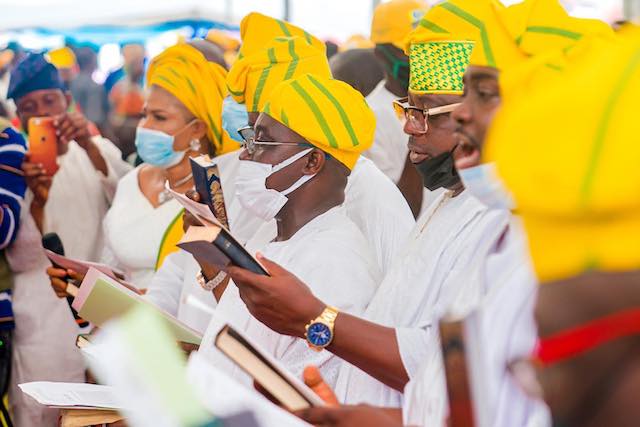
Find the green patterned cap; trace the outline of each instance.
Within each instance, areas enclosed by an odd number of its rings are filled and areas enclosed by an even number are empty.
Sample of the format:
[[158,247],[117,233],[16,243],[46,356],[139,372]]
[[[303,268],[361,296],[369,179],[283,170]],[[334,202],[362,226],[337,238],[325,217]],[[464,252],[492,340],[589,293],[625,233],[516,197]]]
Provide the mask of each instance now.
[[409,91],[416,93],[439,94],[451,94],[460,95],[463,91],[463,76],[468,64],[474,45],[474,41],[431,41],[429,42],[411,44],[409,51],[410,65],[410,76]]

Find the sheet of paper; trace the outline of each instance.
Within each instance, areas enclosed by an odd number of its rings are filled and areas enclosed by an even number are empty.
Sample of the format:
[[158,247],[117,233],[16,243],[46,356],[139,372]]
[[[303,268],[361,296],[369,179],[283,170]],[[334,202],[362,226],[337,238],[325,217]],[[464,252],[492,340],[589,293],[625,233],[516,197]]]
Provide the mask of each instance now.
[[18,385],[22,392],[30,396],[43,405],[50,407],[92,408],[115,409],[120,409],[121,405],[117,401],[116,396],[112,387],[101,385],[82,383],[42,382],[32,382]]
[[286,411],[273,404],[257,392],[242,385],[207,361],[204,356],[194,352],[189,359],[187,375],[188,380],[195,389],[198,397],[208,409],[219,417],[228,417],[243,411],[248,411],[253,414],[260,427],[304,427],[309,425]]
[[104,264],[78,260],[60,255],[46,249],[44,249],[46,255],[50,261],[64,268],[73,270],[81,274],[85,275],[90,268],[94,268],[106,275],[115,279],[124,279],[125,275],[124,272]]
[[214,215],[206,204],[195,202],[184,195],[173,190],[166,186],[166,188],[170,193],[180,204],[197,218],[204,225],[208,225],[212,224],[220,227],[225,228]]

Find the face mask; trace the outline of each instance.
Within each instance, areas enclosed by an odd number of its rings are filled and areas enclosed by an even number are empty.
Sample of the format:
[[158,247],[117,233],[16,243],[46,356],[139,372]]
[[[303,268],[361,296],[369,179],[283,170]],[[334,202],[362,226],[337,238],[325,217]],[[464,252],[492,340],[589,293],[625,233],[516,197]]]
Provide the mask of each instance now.
[[460,170],[459,175],[467,191],[484,204],[491,208],[511,210],[516,206],[510,194],[506,189],[497,174],[494,163],[486,163],[476,166]]
[[455,168],[455,163],[452,154],[453,150],[441,154],[435,157],[426,160],[416,165],[415,166],[422,177],[424,187],[432,191],[443,187],[448,188],[454,185],[460,181],[460,178]]
[[239,142],[243,142],[244,141],[237,131],[239,129],[247,125],[248,121],[248,114],[244,105],[237,103],[231,96],[224,99],[222,115],[222,125],[232,139]]
[[408,61],[400,59],[396,57],[383,46],[381,46],[380,49],[386,57],[390,64],[387,64],[387,67],[393,78],[402,84],[405,89],[408,89],[409,83],[409,74],[410,74]]
[[271,165],[253,161],[245,160],[241,160],[238,173],[236,180],[236,195],[241,205],[253,214],[265,221],[271,221],[288,201],[287,195],[290,194],[314,177],[316,175],[304,175],[287,189],[281,192],[271,189],[266,188],[266,179],[273,174],[283,169],[306,155],[314,149],[310,148],[295,155],[276,165]]
[[[137,127],[135,140],[136,150],[144,162],[154,166],[165,168],[170,168],[178,164],[182,160],[189,149],[181,151],[175,151],[173,147],[175,135],[172,136],[161,131],[149,129],[141,127]],[[200,150],[200,143],[196,140],[192,140],[190,147],[191,150],[196,151]],[[191,122],[178,132],[177,131],[176,136],[193,123]]]

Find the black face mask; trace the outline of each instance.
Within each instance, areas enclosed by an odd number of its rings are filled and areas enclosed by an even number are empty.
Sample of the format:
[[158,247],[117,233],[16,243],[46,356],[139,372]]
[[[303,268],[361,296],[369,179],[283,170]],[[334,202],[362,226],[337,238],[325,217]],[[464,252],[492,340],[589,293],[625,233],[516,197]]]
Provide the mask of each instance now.
[[457,172],[452,154],[452,150],[428,159],[416,165],[415,166],[423,179],[423,186],[432,191],[442,187],[449,188],[460,182],[460,178]]

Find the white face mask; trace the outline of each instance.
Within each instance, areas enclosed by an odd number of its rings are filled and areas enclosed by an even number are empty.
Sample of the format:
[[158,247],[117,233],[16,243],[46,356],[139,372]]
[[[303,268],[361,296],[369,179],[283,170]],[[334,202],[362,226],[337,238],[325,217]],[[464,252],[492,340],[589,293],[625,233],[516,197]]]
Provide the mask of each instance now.
[[276,190],[266,188],[266,179],[273,174],[283,169],[311,152],[314,148],[310,148],[300,152],[276,165],[271,165],[253,161],[245,160],[240,161],[239,171],[236,180],[236,194],[241,205],[255,215],[265,221],[271,221],[288,201],[287,196],[296,190],[316,175],[304,175],[288,188],[280,192]]
[[511,195],[505,187],[497,174],[496,170],[495,163],[487,163],[476,166],[458,170],[460,176],[466,190],[477,199],[490,208],[511,210],[515,208],[515,203]]

